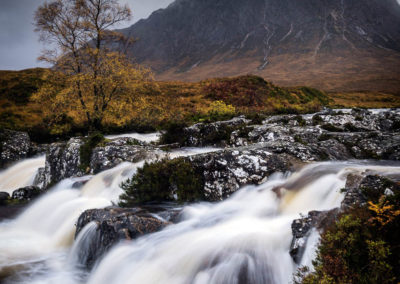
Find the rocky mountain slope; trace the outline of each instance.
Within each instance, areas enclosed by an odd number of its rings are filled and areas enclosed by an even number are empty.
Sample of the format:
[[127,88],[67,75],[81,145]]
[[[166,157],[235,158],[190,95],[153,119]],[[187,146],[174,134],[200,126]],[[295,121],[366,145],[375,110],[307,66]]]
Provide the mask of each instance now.
[[196,80],[223,75],[228,76],[250,73],[258,74],[277,83],[291,86],[305,84],[329,90],[371,90],[400,92],[400,6],[396,0],[317,0],[307,1],[285,0],[177,0],[166,9],[157,11],[148,17],[123,31],[138,40],[129,52],[139,62],[150,65],[157,73],[159,79]]

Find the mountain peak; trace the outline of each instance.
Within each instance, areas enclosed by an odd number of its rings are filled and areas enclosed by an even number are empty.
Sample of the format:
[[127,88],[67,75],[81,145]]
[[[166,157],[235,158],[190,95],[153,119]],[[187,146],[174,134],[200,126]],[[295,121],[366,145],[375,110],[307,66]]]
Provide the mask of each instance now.
[[[396,0],[311,0],[305,1],[287,0],[177,0],[166,8],[155,12],[147,19],[139,22],[124,31],[138,40],[129,53],[139,62],[151,66],[161,79],[198,80],[215,76],[230,76],[248,73],[253,73],[286,85],[308,84],[326,89],[358,89],[369,86],[364,85],[362,77],[375,83],[382,81],[392,91],[399,86],[400,77],[398,68],[400,55],[400,7]],[[356,78],[355,83],[347,87],[346,77],[356,74],[355,69],[361,70],[360,78]],[[370,76],[383,65],[392,81],[388,84],[385,72],[379,74],[379,78]],[[344,82],[339,82],[341,75]],[[315,78],[317,74],[320,79]]]

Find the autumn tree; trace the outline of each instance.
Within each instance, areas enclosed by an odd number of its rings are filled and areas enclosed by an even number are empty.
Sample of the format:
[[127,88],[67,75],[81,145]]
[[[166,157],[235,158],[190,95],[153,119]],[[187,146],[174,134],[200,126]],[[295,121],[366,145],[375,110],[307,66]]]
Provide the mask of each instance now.
[[122,34],[111,29],[120,23],[130,19],[132,13],[128,7],[119,5],[117,0],[54,0],[46,3],[39,7],[35,14],[35,21],[36,31],[40,33],[40,39],[52,48],[45,50],[39,59],[49,63],[53,66],[52,70],[49,74],[48,83],[38,93],[35,97],[43,101],[51,102],[54,110],[59,108],[68,109],[78,109],[84,116],[91,130],[100,128],[106,113],[116,111],[125,105],[129,105],[136,95],[137,85],[151,79],[151,73],[146,69],[131,62],[124,54],[126,47],[133,42]]

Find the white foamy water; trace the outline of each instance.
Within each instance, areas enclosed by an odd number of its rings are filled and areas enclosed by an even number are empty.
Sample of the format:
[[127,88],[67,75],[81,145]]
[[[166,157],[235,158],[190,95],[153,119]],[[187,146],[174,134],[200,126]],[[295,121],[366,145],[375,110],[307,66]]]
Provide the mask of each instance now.
[[[123,181],[132,176],[136,170],[142,163],[135,164],[123,163],[115,168],[101,173],[97,175],[84,185],[81,189],[63,188],[57,186],[24,211],[17,219],[11,222],[0,224],[0,279],[2,273],[6,272],[10,269],[19,265],[27,265],[28,267],[38,262],[43,263],[54,262],[53,256],[59,254],[63,256],[66,250],[72,245],[75,232],[75,224],[81,213],[88,209],[95,208],[101,208],[113,205],[112,201],[117,201],[121,191],[118,185]],[[64,181],[59,184],[72,185],[68,182]]]
[[132,138],[136,139],[140,141],[147,142],[147,143],[156,142],[160,139],[161,135],[160,131],[155,133],[142,134],[140,133],[132,133],[128,134],[110,135],[104,137],[108,139],[127,138]]
[[23,160],[15,164],[7,169],[0,172],[0,191],[7,192],[11,194],[14,190],[19,188],[29,186],[33,184],[35,176],[36,176],[38,169],[45,166],[45,156],[35,158]]
[[199,154],[209,153],[216,152],[222,150],[221,148],[207,147],[203,148],[187,147],[183,147],[185,148],[181,148],[175,149],[168,153],[167,151],[167,155],[168,154],[170,158],[184,157],[191,156]]
[[[251,186],[243,188],[227,200],[219,203],[202,203],[184,206],[179,223],[167,227],[162,231],[116,246],[99,262],[92,272],[88,273],[82,270],[79,260],[84,257],[97,225],[92,223],[85,227],[74,243],[75,224],[79,215],[86,209],[106,207],[117,201],[121,191],[118,185],[133,174],[142,163],[133,164],[125,163],[95,176],[80,189],[71,189],[72,180],[65,180],[37,201],[15,220],[8,223],[0,224],[0,277],[5,283],[80,284],[177,283],[289,283],[296,268],[289,254],[289,247],[292,239],[291,224],[301,213],[305,214],[311,210],[323,210],[338,207],[343,199],[340,189],[344,187],[347,174],[369,169],[383,174],[400,173],[400,165],[379,166],[351,163],[329,162],[310,165],[288,177],[277,173],[261,186]],[[318,241],[318,233],[312,233],[302,264],[310,264]],[[281,198],[273,192],[280,188]]]

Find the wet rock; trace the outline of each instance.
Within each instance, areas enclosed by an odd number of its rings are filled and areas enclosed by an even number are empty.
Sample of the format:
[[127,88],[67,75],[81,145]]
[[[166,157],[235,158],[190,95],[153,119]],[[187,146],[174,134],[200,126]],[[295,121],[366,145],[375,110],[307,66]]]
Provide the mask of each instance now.
[[327,140],[318,142],[317,146],[319,157],[323,160],[345,160],[352,159],[353,157],[347,146],[334,139],[331,139]]
[[44,155],[48,152],[50,145],[51,144],[41,144],[31,143],[30,154],[30,156],[43,155]]
[[344,192],[345,190],[345,197],[341,205],[341,210],[345,210],[351,208],[359,206],[364,206],[369,199],[374,202],[378,202],[381,196],[393,193],[394,194],[400,192],[400,185],[396,182],[389,178],[376,175],[367,170],[364,173],[356,175],[349,175]]
[[[377,113],[361,110],[357,110],[344,114],[330,109],[317,114],[300,116],[296,115],[274,116],[268,118],[263,121],[263,125],[248,125],[252,122],[242,117],[238,117],[231,120],[206,124],[200,123],[184,129],[184,146],[232,146],[242,148],[262,148],[264,152],[269,152],[273,154],[284,154],[298,159],[304,162],[326,160],[373,159],[400,160],[400,120],[399,115],[391,111]],[[45,171],[41,169],[34,184],[46,187],[65,178],[76,176],[81,176],[85,173],[96,173],[114,167],[123,162],[136,162],[145,158],[154,158],[161,153],[156,148],[131,138],[121,138],[115,139],[93,150],[88,168],[83,169],[80,164],[80,148],[84,140],[80,138],[74,138],[66,143],[58,143],[52,144],[48,147]],[[232,192],[243,183],[237,181],[243,179],[240,174],[254,176],[251,172],[244,174],[237,170],[234,178],[229,174],[229,192]],[[206,172],[206,178],[218,175],[210,171]],[[324,127],[331,124],[332,129]],[[244,181],[250,180],[245,176]],[[217,196],[226,195],[222,193]]]
[[360,111],[347,114],[327,113],[316,114],[312,116],[308,115],[300,116],[276,116],[269,118],[264,121],[264,125],[254,126],[248,134],[247,139],[239,138],[232,142],[233,145],[245,145],[255,143],[262,143],[264,147],[275,153],[287,153],[304,161],[329,160],[345,160],[353,158],[360,159],[379,159],[400,160],[400,141],[399,132],[395,130],[399,118],[392,112],[385,112],[376,114],[366,111]]
[[286,127],[278,125],[263,125],[261,126],[256,126],[249,134],[249,138],[255,143],[262,143],[262,145],[270,151],[276,153],[287,153],[304,161],[331,160],[340,160],[347,159],[352,156],[347,149],[347,147],[332,137],[326,137],[326,139],[319,139],[321,135],[323,135],[324,131],[316,127],[308,126],[301,127],[297,126],[293,127]]
[[138,162],[147,158],[155,158],[156,154],[154,148],[149,147],[145,147],[127,143],[123,140],[117,140],[110,143],[103,147],[98,147],[94,149],[91,158],[90,165],[91,173],[95,174],[105,170],[110,169],[114,167],[123,162],[131,162],[133,163]]
[[33,184],[33,185],[38,187],[42,189],[45,189],[45,185],[50,183],[50,181],[46,181],[47,176],[46,175],[46,168],[44,167],[40,168],[39,168],[37,173],[34,179]]
[[54,143],[49,146],[46,157],[46,165],[44,169],[40,169],[35,179],[34,184],[44,188],[54,184],[66,178],[75,177],[80,177],[88,173],[96,174],[100,172],[114,167],[123,162],[137,162],[147,158],[155,158],[159,152],[154,147],[148,146],[141,146],[137,139],[129,138],[120,138],[109,141],[103,146],[94,148],[91,153],[88,167],[84,168],[81,163],[81,148],[84,143],[84,138],[71,138],[68,142],[60,143]]
[[244,185],[257,184],[265,182],[269,175],[278,172],[284,173],[290,171],[300,161],[286,154],[279,155],[271,153],[262,148],[243,148],[241,149],[232,149],[216,152],[192,156],[187,158],[193,165],[197,172],[202,173],[204,184],[205,197],[207,201],[220,201],[226,199]]
[[377,203],[382,195],[387,195],[398,194],[400,191],[400,186],[399,182],[397,182],[389,178],[370,174],[365,177],[361,182],[359,188],[360,192],[370,200]]
[[89,182],[90,178],[87,179],[78,181],[77,181],[73,183],[72,188],[74,189],[78,189],[82,187],[88,182]]
[[192,126],[184,129],[185,141],[182,146],[195,147],[213,146],[217,146],[226,145],[230,143],[231,135],[232,132],[242,127],[245,127],[250,121],[243,117],[237,117],[227,121],[222,121],[211,123],[199,123]]
[[299,264],[303,256],[307,243],[307,241],[313,229],[322,230],[334,222],[339,212],[338,208],[328,211],[312,211],[307,214],[309,215],[299,219],[294,220],[292,224],[292,231],[293,237],[292,242],[290,248],[290,254],[295,262],[295,263]]
[[77,222],[77,228],[75,237],[77,237],[84,227],[91,222],[95,222],[97,226],[94,235],[90,236],[90,241],[89,248],[85,248],[86,252],[85,259],[80,261],[88,268],[91,268],[99,258],[115,244],[123,240],[132,240],[137,238],[146,234],[157,232],[167,226],[169,222],[160,220],[152,215],[147,211],[139,208],[128,209],[124,209],[113,207],[102,209],[96,209],[88,210],[81,214]]
[[6,192],[0,192],[0,205],[5,205],[10,198],[10,194]]
[[55,143],[51,144],[49,148],[46,156],[46,160],[45,169],[40,171],[36,177],[36,184],[43,184],[43,188],[47,188],[47,187],[60,181],[63,179],[71,177],[79,177],[84,175],[85,173],[84,169],[81,168],[80,153],[80,149],[84,142],[82,138],[71,138],[68,142],[64,143]]
[[346,210],[350,208],[353,208],[357,206],[363,205],[366,203],[366,199],[364,195],[362,193],[360,189],[361,182],[363,181],[364,177],[364,175],[360,174],[350,174],[347,178],[345,188],[342,190],[345,192],[345,196],[341,204],[341,210]]
[[14,200],[21,201],[29,201],[39,196],[42,192],[40,188],[35,186],[29,186],[27,187],[21,188],[14,191],[13,190],[12,197],[10,197]]
[[8,130],[4,130],[0,132],[0,167],[3,167],[11,163],[27,157],[28,157],[31,145],[29,135],[25,132],[21,132]]

